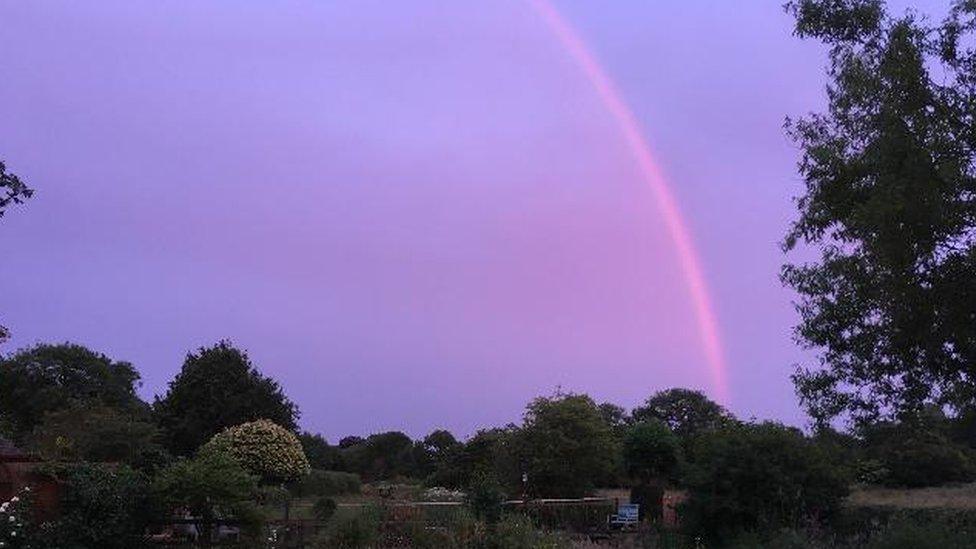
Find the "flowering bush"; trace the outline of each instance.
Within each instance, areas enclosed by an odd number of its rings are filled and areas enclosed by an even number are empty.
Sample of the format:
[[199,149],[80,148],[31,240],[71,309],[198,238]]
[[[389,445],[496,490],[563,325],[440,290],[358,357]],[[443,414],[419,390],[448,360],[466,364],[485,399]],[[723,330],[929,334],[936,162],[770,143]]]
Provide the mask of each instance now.
[[28,532],[29,500],[30,491],[27,487],[7,501],[0,503],[0,549],[28,549],[32,546],[29,540]]
[[309,473],[310,467],[299,440],[293,433],[269,420],[258,420],[225,429],[216,435],[201,449],[201,453],[226,453],[239,463],[242,468],[268,482],[279,482],[297,479]]

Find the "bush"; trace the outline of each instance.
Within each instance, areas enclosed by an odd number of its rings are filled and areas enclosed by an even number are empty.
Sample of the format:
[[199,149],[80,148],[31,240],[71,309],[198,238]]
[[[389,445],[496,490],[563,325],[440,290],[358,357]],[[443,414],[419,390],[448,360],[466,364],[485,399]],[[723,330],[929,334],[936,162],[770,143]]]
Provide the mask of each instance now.
[[30,489],[24,489],[6,501],[0,501],[0,547],[7,549],[29,549],[33,546],[32,539],[31,508]]
[[324,496],[331,497],[349,494],[358,494],[361,490],[361,484],[360,477],[354,473],[313,469],[310,473],[295,481],[289,485],[290,491],[297,497]]
[[325,497],[319,497],[313,505],[313,513],[317,520],[325,522],[332,518],[336,511],[337,505],[333,499]]
[[500,485],[494,476],[487,474],[477,474],[467,492],[467,503],[476,517],[489,523],[495,523],[500,517],[505,496]]
[[891,486],[918,487],[935,486],[953,482],[966,482],[974,479],[974,465],[970,449],[954,443],[936,429],[903,425],[879,425],[869,430],[865,437],[867,453],[872,460],[880,464],[886,475],[874,475],[874,480],[879,480],[884,484]]
[[214,436],[200,451],[205,454],[219,452],[227,453],[245,469],[266,482],[275,482],[295,480],[309,473],[310,468],[301,444],[296,436],[286,429],[268,420],[259,420],[228,428]]
[[[831,526],[838,537],[860,543],[881,543],[917,535],[914,533],[932,527],[932,539],[938,539],[942,535],[937,532],[948,532],[971,539],[976,539],[976,509],[920,508],[912,509],[883,506],[861,506],[845,508]],[[941,547],[966,547],[968,546],[948,544]]]
[[494,549],[555,549],[571,547],[570,543],[561,536],[539,530],[529,517],[514,513],[508,515],[495,525],[488,538],[487,547]]
[[325,549],[362,549],[373,547],[380,539],[379,519],[371,509],[365,509],[362,513],[352,516],[331,521],[328,526],[317,538],[315,546]]
[[818,447],[797,430],[774,423],[733,425],[701,435],[692,445],[692,462],[685,479],[690,497],[682,509],[686,526],[694,532],[714,539],[741,532],[774,532],[784,528],[798,528],[810,522],[818,522],[835,514],[847,492],[848,481],[840,468]]
[[256,532],[260,525],[260,518],[257,514],[253,501],[258,491],[255,479],[228,455],[221,453],[199,455],[192,460],[180,460],[160,471],[153,482],[153,490],[159,502],[168,510],[187,508],[193,516],[199,517],[201,525],[206,532],[218,518],[232,517],[238,519],[246,529]]
[[90,547],[128,549],[140,546],[142,535],[154,516],[147,479],[144,475],[125,466],[113,466],[82,463],[68,466],[59,466],[49,471],[61,482],[63,491],[60,506],[60,517],[54,522],[46,525],[42,534],[44,547],[75,548],[85,548]]

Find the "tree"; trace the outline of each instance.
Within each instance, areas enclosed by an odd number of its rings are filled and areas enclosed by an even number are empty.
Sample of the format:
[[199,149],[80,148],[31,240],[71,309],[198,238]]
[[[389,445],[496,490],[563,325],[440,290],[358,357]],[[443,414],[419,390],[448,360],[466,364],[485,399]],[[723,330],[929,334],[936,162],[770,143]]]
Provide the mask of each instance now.
[[622,436],[626,431],[628,427],[633,421],[624,408],[611,402],[605,402],[598,405],[598,408],[605,422],[615,436]]
[[232,457],[225,453],[214,452],[200,454],[191,460],[182,459],[160,471],[153,481],[152,490],[159,502],[169,510],[186,509],[194,517],[199,519],[205,543],[209,541],[215,520],[219,517],[236,518],[251,526],[259,520],[253,501],[257,491],[256,479],[244,470]]
[[535,494],[542,496],[571,497],[583,496],[593,490],[597,481],[608,477],[613,467],[614,455],[617,450],[612,434],[598,407],[589,396],[574,394],[558,394],[550,398],[541,397],[534,400],[527,406],[523,428],[517,437],[519,444],[518,451],[528,476],[529,489]]
[[622,447],[622,453],[625,465],[629,474],[642,481],[648,481],[653,479],[668,478],[677,470],[681,451],[679,439],[665,424],[659,421],[654,420],[638,423],[629,429],[624,439]]
[[639,511],[641,520],[646,516],[661,516],[665,485],[675,474],[679,465],[681,448],[679,438],[659,419],[636,423],[627,432],[622,443],[622,456],[623,466],[632,479],[636,480],[636,484],[631,487],[631,502],[640,505]]
[[314,434],[307,432],[302,432],[297,436],[307,457],[310,465],[313,469],[330,470],[340,470],[341,460],[338,448],[330,445],[326,439],[320,434]]
[[129,414],[145,413],[147,407],[134,392],[141,376],[129,362],[115,362],[104,355],[75,344],[65,343],[58,345],[42,344],[20,351],[8,359],[0,359],[0,418],[15,439],[22,442],[40,424],[46,414],[78,406],[97,405],[113,408]]
[[12,204],[14,205],[21,204],[32,196],[34,191],[30,188],[17,176],[13,173],[7,171],[4,162],[0,161],[0,218],[4,215],[6,208]]
[[409,476],[413,470],[414,459],[413,450],[414,444],[408,435],[398,431],[392,431],[371,435],[358,444],[350,446],[344,449],[342,455],[345,463],[349,468],[358,473],[366,479],[373,480],[388,480],[400,476]]
[[80,405],[48,413],[32,435],[31,446],[45,459],[53,461],[77,461],[123,463],[139,470],[145,469],[152,470],[166,463],[170,459],[162,446],[160,432],[154,424],[116,409],[98,405],[84,406]]
[[740,532],[770,532],[785,528],[797,528],[829,517],[836,512],[847,493],[848,480],[824,452],[797,429],[770,422],[755,424],[733,424],[704,434],[696,438],[691,446],[690,467],[684,479],[690,497],[685,507],[683,520],[691,531],[717,539],[729,539],[731,535]]
[[298,438],[288,430],[268,420],[259,420],[228,428],[216,435],[200,449],[200,454],[222,453],[230,456],[244,469],[266,483],[281,483],[295,480],[307,474],[310,469],[309,464]]
[[674,433],[682,438],[687,438],[702,432],[719,428],[733,420],[733,416],[721,406],[711,400],[700,391],[678,388],[673,388],[658,392],[647,399],[643,405],[634,409],[632,414],[635,421],[641,422],[654,421],[661,421]]
[[799,246],[820,248],[819,261],[784,266],[781,279],[798,293],[796,339],[819,352],[819,365],[798,368],[793,378],[802,402],[814,419],[822,423],[842,414],[859,423],[916,414],[927,402],[958,407],[973,403],[976,393],[976,321],[976,199],[976,51],[973,47],[976,7],[972,1],[957,1],[948,19],[935,27],[911,13],[897,19],[888,15],[881,0],[793,0],[786,7],[796,18],[796,35],[817,38],[831,46],[827,111],[787,124],[791,135],[802,150],[799,168],[806,189],[797,202],[799,214],[783,242],[787,253]]
[[881,466],[879,473],[873,480],[890,486],[917,487],[935,486],[956,482],[971,482],[976,474],[972,450],[951,441],[943,431],[947,426],[919,423],[905,423],[883,422],[861,428],[865,458]]
[[206,347],[187,355],[181,371],[170,383],[167,393],[161,398],[157,397],[153,407],[156,420],[168,435],[170,450],[177,455],[189,455],[211,437],[225,428],[260,419],[268,419],[292,431],[297,428],[298,408],[284,394],[277,382],[261,374],[252,364],[246,353],[234,347],[227,341],[222,341],[211,347]]

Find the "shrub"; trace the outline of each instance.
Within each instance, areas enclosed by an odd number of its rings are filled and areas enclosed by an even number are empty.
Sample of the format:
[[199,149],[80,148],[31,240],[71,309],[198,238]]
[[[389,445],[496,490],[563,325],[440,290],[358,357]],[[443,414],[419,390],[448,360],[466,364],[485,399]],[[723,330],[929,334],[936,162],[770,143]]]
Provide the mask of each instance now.
[[348,494],[358,494],[361,490],[361,484],[360,477],[354,473],[313,469],[308,474],[289,484],[289,488],[296,497],[321,496],[326,496],[330,497]]
[[30,549],[35,546],[32,539],[31,508],[30,492],[29,488],[25,488],[9,500],[0,502],[0,547],[7,549]]
[[216,435],[201,449],[201,453],[227,453],[247,471],[266,482],[279,482],[297,479],[309,473],[310,468],[298,438],[288,430],[268,420],[258,420],[226,429]]
[[888,424],[875,426],[866,433],[865,439],[868,456],[880,464],[887,474],[876,479],[889,486],[921,487],[936,486],[952,482],[964,482],[974,479],[974,468],[970,450],[951,441],[936,429],[917,426]]
[[467,492],[467,503],[476,517],[489,523],[495,523],[500,517],[505,497],[501,487],[496,478],[489,474],[477,474]]
[[256,531],[261,521],[252,502],[258,490],[255,479],[228,455],[222,453],[200,454],[192,460],[180,460],[160,471],[155,478],[152,488],[157,498],[167,509],[187,508],[193,516],[199,517],[205,532],[218,517],[233,517],[238,519],[247,530]]
[[319,497],[313,505],[313,513],[317,520],[325,522],[332,518],[336,511],[337,505],[333,499],[325,497]]
[[487,546],[493,549],[555,549],[572,547],[567,540],[558,535],[542,531],[536,527],[530,518],[520,514],[514,513],[508,515],[496,524],[488,537]]
[[734,425],[700,435],[692,445],[692,463],[685,480],[690,497],[683,508],[685,524],[691,531],[714,538],[738,532],[773,532],[783,528],[797,528],[809,522],[828,518],[838,510],[842,499],[847,493],[847,478],[818,446],[814,444],[799,431],[776,423]]
[[114,467],[107,465],[83,463],[56,467],[50,471],[61,483],[63,492],[60,504],[60,516],[55,522],[47,524],[42,535],[45,547],[74,548],[96,547],[108,549],[129,549],[140,546],[142,535],[154,516],[150,496],[148,481],[144,475],[125,466]]
[[325,549],[363,549],[375,546],[380,537],[379,520],[375,513],[370,509],[365,509],[362,513],[352,516],[331,521],[328,526],[317,538],[315,546]]

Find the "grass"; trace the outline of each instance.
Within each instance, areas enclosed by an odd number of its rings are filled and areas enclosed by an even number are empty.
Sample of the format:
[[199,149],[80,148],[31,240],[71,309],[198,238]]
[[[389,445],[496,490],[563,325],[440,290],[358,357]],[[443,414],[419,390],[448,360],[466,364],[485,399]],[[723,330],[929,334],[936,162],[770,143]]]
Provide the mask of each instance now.
[[902,489],[867,486],[858,486],[853,488],[846,503],[851,506],[879,506],[915,509],[930,508],[965,509],[976,509],[976,483],[961,485],[912,489]]

